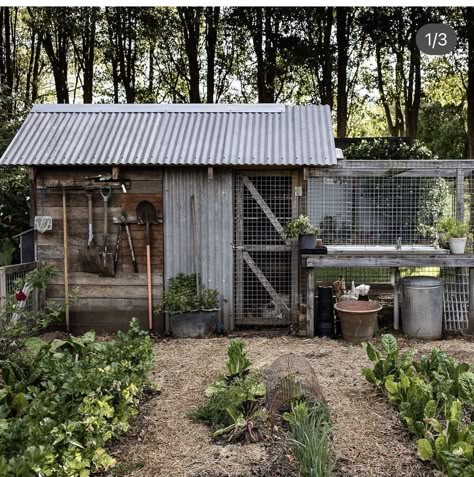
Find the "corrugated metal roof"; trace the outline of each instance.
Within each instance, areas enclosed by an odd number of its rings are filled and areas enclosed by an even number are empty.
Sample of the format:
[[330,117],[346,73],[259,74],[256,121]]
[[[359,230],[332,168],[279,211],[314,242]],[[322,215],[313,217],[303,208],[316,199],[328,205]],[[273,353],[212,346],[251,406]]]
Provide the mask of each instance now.
[[337,161],[329,106],[241,105],[122,105],[49,105],[35,106],[0,160],[0,165],[95,165],[99,164],[124,165],[266,165],[301,166],[335,165]]

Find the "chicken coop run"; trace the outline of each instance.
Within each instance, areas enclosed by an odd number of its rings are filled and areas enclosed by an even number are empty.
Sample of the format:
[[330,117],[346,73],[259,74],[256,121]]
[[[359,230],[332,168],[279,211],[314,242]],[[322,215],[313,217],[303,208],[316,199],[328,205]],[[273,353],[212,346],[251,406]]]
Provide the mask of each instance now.
[[[424,248],[439,240],[435,233],[436,226],[441,218],[452,217],[470,222],[473,196],[472,166],[470,161],[433,161],[427,160],[357,161],[342,160],[336,169],[312,170],[307,182],[307,211],[312,223],[318,227],[324,243],[332,247],[334,252],[357,255],[364,251],[376,253],[377,249],[384,251],[386,256],[395,253],[398,247],[401,255],[434,253],[433,249]],[[425,275],[440,276],[444,282],[444,326],[446,330],[467,330],[469,319],[468,267],[444,267],[434,258],[429,266],[397,267],[401,276]],[[342,274],[349,283],[353,281],[381,286],[390,284],[394,267],[370,266],[368,261],[367,266],[353,267],[322,267],[315,270],[314,282],[332,282]]]

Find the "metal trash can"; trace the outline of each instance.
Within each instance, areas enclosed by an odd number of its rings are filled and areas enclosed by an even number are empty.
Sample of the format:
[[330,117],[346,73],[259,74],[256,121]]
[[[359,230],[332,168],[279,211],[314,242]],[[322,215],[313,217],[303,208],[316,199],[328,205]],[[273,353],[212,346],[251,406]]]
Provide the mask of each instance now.
[[443,281],[439,278],[423,276],[416,277],[408,277],[400,279],[401,297],[402,327],[404,332],[408,337],[422,339],[439,339],[442,334],[443,312]]

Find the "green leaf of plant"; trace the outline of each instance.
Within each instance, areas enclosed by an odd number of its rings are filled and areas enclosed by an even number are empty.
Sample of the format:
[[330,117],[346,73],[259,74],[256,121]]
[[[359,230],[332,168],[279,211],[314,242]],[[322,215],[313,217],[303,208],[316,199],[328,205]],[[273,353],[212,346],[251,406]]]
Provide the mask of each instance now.
[[399,385],[393,381],[392,380],[389,380],[385,381],[385,388],[389,393],[393,395],[397,395],[398,393]]
[[373,345],[372,343],[368,342],[367,342],[362,345],[366,352],[369,359],[373,362],[377,362],[380,358],[380,354],[377,350]]
[[435,418],[437,414],[437,409],[436,402],[433,400],[429,400],[426,404],[424,408],[424,418],[427,419]]
[[419,458],[424,461],[430,461],[433,457],[433,450],[431,444],[428,440],[424,438],[417,441],[418,455]]
[[392,335],[391,334],[387,334],[383,336],[381,341],[382,349],[387,356],[392,355],[396,355],[398,352],[398,346],[396,338]]
[[462,405],[460,401],[456,399],[452,403],[450,409],[449,415],[449,419],[452,421],[459,421],[460,418],[462,414]]
[[459,381],[460,397],[466,402],[470,404],[474,404],[474,373],[470,371],[462,373],[459,377]]
[[442,427],[440,423],[437,419],[431,418],[427,418],[426,421],[433,429],[435,432],[440,433],[442,432]]
[[363,376],[364,376],[369,383],[376,385],[380,384],[380,380],[377,379],[374,373],[373,369],[369,368],[363,368],[362,371]]

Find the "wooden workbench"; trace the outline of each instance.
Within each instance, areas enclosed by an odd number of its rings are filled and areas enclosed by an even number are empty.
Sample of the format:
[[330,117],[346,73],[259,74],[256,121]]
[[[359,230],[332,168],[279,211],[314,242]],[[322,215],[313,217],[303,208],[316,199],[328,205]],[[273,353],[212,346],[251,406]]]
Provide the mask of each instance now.
[[317,255],[305,254],[300,256],[306,269],[307,297],[306,313],[307,321],[307,330],[308,336],[314,337],[314,269],[321,268],[331,268],[335,267],[346,268],[354,268],[379,267],[387,268],[418,267],[469,268],[469,323],[467,333],[474,334],[474,254],[452,255],[454,254],[435,254],[431,255],[427,254],[408,254],[403,256],[399,255],[357,255],[339,254]]

